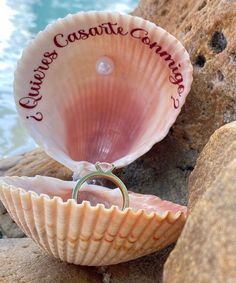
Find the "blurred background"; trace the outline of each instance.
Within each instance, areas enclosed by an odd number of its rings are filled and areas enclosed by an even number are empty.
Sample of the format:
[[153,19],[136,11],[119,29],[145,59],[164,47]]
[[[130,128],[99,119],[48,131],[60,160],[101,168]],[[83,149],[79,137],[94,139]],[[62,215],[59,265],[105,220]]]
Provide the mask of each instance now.
[[99,10],[116,11],[127,13],[131,12],[136,6],[139,0],[116,0],[116,2],[105,0],[16,0],[0,0],[0,158],[7,156],[11,156],[22,153],[35,147],[35,142],[31,139],[22,125],[17,114],[13,94],[13,87],[14,73],[18,59],[20,58],[22,51],[35,36],[39,31],[44,29],[46,25],[54,21],[58,18],[66,16],[69,13],[75,13],[81,11]]

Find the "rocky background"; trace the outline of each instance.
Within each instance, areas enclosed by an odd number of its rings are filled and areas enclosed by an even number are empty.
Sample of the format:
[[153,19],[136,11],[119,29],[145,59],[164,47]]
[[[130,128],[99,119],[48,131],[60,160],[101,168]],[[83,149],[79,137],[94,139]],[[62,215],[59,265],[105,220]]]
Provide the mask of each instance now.
[[[157,253],[130,262],[104,268],[86,268],[62,263],[45,254],[29,239],[0,239],[0,282],[136,282],[153,282],[157,283],[194,282],[206,283],[213,282],[236,283],[236,121],[236,100],[236,1],[230,0],[178,0],[142,0],[133,14],[154,22],[164,28],[178,38],[189,52],[194,69],[192,89],[179,117],[167,137],[143,157],[117,173],[132,191],[153,193],[163,198],[183,204],[188,204],[190,214],[184,229],[175,247],[173,245]],[[63,179],[71,179],[71,172],[67,169],[47,156],[42,150],[37,149],[24,155],[0,161],[0,174],[33,176],[37,174],[52,176]],[[0,230],[3,238],[17,238],[25,236],[10,218],[4,207],[0,204]]]

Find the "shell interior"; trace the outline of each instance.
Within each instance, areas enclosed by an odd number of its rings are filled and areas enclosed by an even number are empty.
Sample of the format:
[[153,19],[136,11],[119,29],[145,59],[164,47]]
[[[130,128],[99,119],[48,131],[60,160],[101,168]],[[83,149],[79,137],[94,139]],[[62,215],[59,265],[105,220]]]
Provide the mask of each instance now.
[[56,160],[62,163],[75,172],[80,172],[84,167],[91,168],[96,161],[114,163],[117,168],[127,165],[146,152],[157,142],[165,136],[178,115],[188,93],[192,80],[192,67],[187,52],[179,41],[159,27],[143,19],[127,15],[105,12],[90,12],[68,16],[47,27],[45,31],[41,32],[24,52],[17,69],[15,76],[15,100],[20,115],[33,138]]

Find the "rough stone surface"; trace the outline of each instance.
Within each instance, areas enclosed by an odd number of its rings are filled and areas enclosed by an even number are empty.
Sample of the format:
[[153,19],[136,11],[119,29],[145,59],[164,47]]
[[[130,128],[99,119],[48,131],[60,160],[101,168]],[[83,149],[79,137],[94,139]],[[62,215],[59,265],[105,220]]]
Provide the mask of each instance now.
[[0,256],[1,260],[0,275],[0,283],[17,283],[21,282],[28,283],[47,283],[51,282],[64,283],[95,283],[102,282],[102,276],[98,274],[94,268],[92,268],[77,266],[65,263],[53,258],[40,249],[31,239],[26,238],[22,239],[4,239],[0,240]]
[[111,279],[111,283],[162,283],[163,266],[169,254],[174,247],[173,245],[157,253],[129,262],[117,265],[107,267],[107,273]]
[[173,135],[184,144],[194,149],[201,150],[208,140],[212,133],[222,125],[230,122],[236,119],[236,82],[235,78],[236,74],[236,43],[235,39],[236,35],[236,2],[231,0],[203,0],[199,1],[191,0],[183,0],[179,1],[173,0],[141,0],[139,5],[133,14],[143,17],[152,21],[164,28],[178,38],[183,44],[189,53],[194,68],[192,89],[187,98],[186,103],[178,119],[173,128]]
[[5,212],[6,213],[0,214],[0,230],[3,236],[5,236],[8,238],[19,238],[24,237],[24,234],[18,226],[12,219],[9,214]]
[[224,171],[220,173],[199,201],[197,202],[193,211],[190,215],[180,238],[174,250],[169,257],[165,266],[164,277],[163,283],[172,283],[193,282],[193,277],[195,282],[202,283],[236,283],[236,223],[235,219],[236,211],[236,159],[235,159],[226,166]]
[[18,155],[20,156],[16,156],[8,158],[4,158],[0,160],[0,176],[4,175],[5,172],[9,169],[16,165],[22,158],[22,155]]
[[[190,176],[189,181],[189,203],[188,205],[191,211],[198,200],[209,187],[211,187],[217,176],[223,171],[224,171],[226,166],[234,160],[236,160],[236,121],[229,124],[222,127],[215,132],[212,136],[202,152],[197,162],[194,170]],[[235,191],[236,189],[236,183],[235,185]]]
[[39,175],[50,176],[61,179],[66,180],[71,180],[72,174],[70,170],[63,166],[59,163],[55,161],[51,158],[39,148],[36,149],[27,153],[20,159],[19,159],[17,164],[9,169],[4,174],[8,176],[32,176]]
[[29,238],[22,239],[4,239],[0,240],[0,256],[1,260],[0,275],[0,283],[19,282],[29,283],[38,282],[58,282],[69,283],[77,282],[84,283],[88,282],[121,283],[161,283],[163,266],[166,259],[173,247],[173,245],[159,252],[127,263],[106,267],[87,267],[77,266],[60,261],[47,254],[41,249]]
[[2,203],[1,201],[0,204],[0,215],[5,214],[7,212],[3,204]]
[[187,204],[187,183],[188,177],[194,167],[197,154],[195,150],[187,149],[172,136],[172,132],[170,132],[168,136],[161,142],[157,144],[146,154],[125,168],[120,169],[117,174],[125,183],[130,190],[143,193],[153,194],[165,199],[185,205]]
[[190,204],[191,210],[186,224],[174,250],[169,257],[165,266],[164,279],[164,283],[173,283],[192,282],[193,277],[195,282],[204,283],[236,283],[236,181],[236,122],[234,122],[217,130],[203,150],[197,162],[197,165],[192,173],[189,184],[190,196]]

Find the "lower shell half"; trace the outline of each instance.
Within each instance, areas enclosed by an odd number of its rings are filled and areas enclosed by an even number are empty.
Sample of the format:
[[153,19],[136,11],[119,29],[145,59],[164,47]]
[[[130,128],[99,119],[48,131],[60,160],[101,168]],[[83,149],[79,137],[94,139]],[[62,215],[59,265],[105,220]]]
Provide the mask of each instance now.
[[131,260],[156,251],[163,248],[176,241],[184,225],[186,218],[186,213],[180,211],[176,213],[168,211],[162,214],[154,212],[148,214],[143,210],[134,211],[130,208],[121,211],[117,206],[113,206],[107,210],[102,203],[92,207],[88,201],[83,201],[80,205],[71,199],[65,202],[59,197],[50,198],[49,196],[21,189],[14,186],[0,184],[0,199],[3,203],[11,216],[24,232],[42,247],[42,248],[55,257],[67,262],[82,265],[97,266],[115,264]]

